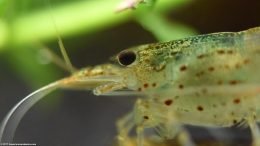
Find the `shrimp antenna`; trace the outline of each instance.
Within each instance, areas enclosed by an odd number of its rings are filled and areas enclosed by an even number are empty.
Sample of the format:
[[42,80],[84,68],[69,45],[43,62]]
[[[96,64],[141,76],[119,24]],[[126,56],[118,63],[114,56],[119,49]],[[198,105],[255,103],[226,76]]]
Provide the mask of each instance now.
[[4,119],[1,124],[0,129],[0,143],[7,142],[12,142],[16,129],[20,121],[26,112],[37,102],[51,92],[58,88],[60,84],[61,83],[57,81],[57,82],[52,83],[45,86],[41,88],[30,94],[24,98],[18,103],[13,107]]
[[[16,129],[19,123],[28,110],[37,102],[51,92],[58,88],[59,88],[60,83],[61,82],[57,81],[55,82],[47,85],[41,88],[30,94],[24,98],[13,107],[9,112],[2,122],[0,126],[0,143],[7,142],[12,142]],[[53,22],[56,34],[58,39],[58,43],[63,57],[66,65],[71,73],[72,73],[76,70],[72,65],[65,48],[62,41],[61,37],[58,32],[58,28],[57,27],[52,13],[50,13],[51,17],[51,21]],[[51,6],[48,0],[47,1],[50,8]]]
[[64,44],[62,40],[61,35],[59,33],[58,28],[55,21],[54,16],[52,12],[52,7],[49,0],[46,0],[47,4],[51,10],[50,9],[50,14],[52,23],[53,23],[56,35],[58,39],[58,44],[62,55],[66,65],[71,73],[71,74],[75,72],[76,70],[73,66],[70,60],[67,52],[64,46]]
[[[66,71],[71,72],[71,70],[64,61],[65,60],[52,51],[53,50],[44,45],[40,43],[36,44],[41,48],[41,53],[42,53],[46,56],[55,64],[59,67],[65,70]],[[77,70],[74,66],[73,69],[73,71],[76,71]]]

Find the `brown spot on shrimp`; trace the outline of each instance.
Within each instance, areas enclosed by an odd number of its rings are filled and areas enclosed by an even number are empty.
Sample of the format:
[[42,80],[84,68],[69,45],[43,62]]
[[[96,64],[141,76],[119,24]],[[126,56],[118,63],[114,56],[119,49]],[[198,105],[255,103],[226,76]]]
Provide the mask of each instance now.
[[218,50],[217,53],[221,55],[225,53],[225,51],[223,50]]
[[183,89],[184,87],[185,86],[181,84],[177,87],[179,87],[179,89]]
[[187,70],[187,66],[186,65],[182,65],[180,68],[180,71],[184,71]]
[[233,85],[235,85],[239,82],[236,80],[232,80],[228,82],[230,83],[228,84]]
[[246,59],[242,62],[245,64],[251,63],[250,62],[250,60],[248,59]]
[[213,70],[214,72],[215,68],[211,66],[211,67],[208,68],[208,71],[212,72]]
[[153,82],[152,87],[156,87],[157,85],[158,84],[154,83]]
[[234,104],[238,104],[242,101],[238,98],[235,98],[233,101]]
[[144,119],[147,120],[149,119],[149,116],[143,116]]
[[149,86],[148,82],[147,84],[146,82],[143,86],[144,88],[148,88]]
[[203,111],[205,109],[203,107],[199,105],[198,107],[197,105],[197,110],[199,111]]
[[169,99],[168,99],[164,101],[164,103],[166,106],[170,106],[173,102],[173,100]]

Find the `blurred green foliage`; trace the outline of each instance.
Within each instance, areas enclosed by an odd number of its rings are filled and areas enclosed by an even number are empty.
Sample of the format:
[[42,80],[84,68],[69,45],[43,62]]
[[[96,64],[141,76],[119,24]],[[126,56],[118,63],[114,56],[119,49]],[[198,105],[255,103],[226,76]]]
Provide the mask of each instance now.
[[[55,66],[51,64],[39,65],[41,61],[39,61],[39,53],[41,49],[37,44],[56,39],[57,39],[58,32],[62,37],[73,36],[81,34],[92,34],[98,31],[115,27],[127,21],[134,20],[138,23],[143,26],[143,28],[149,31],[160,41],[172,40],[195,34],[196,32],[191,28],[179,23],[167,21],[166,16],[167,12],[190,2],[192,0],[156,0],[150,0],[151,3],[139,5],[136,10],[127,10],[119,13],[115,13],[115,8],[123,0],[43,0],[39,1],[31,0],[0,0],[0,56],[5,59],[7,63],[16,73],[33,86],[37,87],[57,79],[60,73]],[[57,30],[54,29],[56,24]]]

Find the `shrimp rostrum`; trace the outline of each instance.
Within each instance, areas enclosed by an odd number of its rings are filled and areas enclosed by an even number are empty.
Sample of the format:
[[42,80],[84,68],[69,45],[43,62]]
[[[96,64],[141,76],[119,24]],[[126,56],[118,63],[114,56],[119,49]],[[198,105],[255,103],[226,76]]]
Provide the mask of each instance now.
[[11,110],[3,121],[0,130],[0,138],[1,142],[11,142],[16,128],[23,115],[39,100],[52,91],[58,88],[85,89],[93,90],[94,95],[136,95],[140,97],[136,102],[133,110],[117,122],[118,132],[117,138],[120,146],[124,146],[129,139],[128,135],[131,130],[135,129],[137,134],[137,146],[143,146],[145,137],[145,129],[152,128],[163,138],[170,139],[182,134],[182,138],[178,138],[179,142],[184,145],[194,145],[183,125],[192,125],[212,127],[228,127],[243,121],[246,123],[251,130],[254,146],[260,146],[260,135],[257,123],[260,119],[260,78],[260,27],[247,30],[239,32],[224,32],[195,36],[168,42],[142,45],[124,50],[116,55],[117,63],[113,64],[104,64],[85,68],[78,71],[70,76],[50,84],[32,93],[26,97],[15,106]]

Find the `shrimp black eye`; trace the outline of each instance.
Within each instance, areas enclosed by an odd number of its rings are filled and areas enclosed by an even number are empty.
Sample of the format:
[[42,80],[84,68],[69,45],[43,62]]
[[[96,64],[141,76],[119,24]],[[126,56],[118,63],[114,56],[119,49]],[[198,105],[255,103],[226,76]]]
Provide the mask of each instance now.
[[130,65],[131,64],[136,60],[136,56],[135,52],[131,51],[130,51],[126,50],[128,51],[123,51],[119,53],[118,57],[118,61],[121,65],[126,66]]

